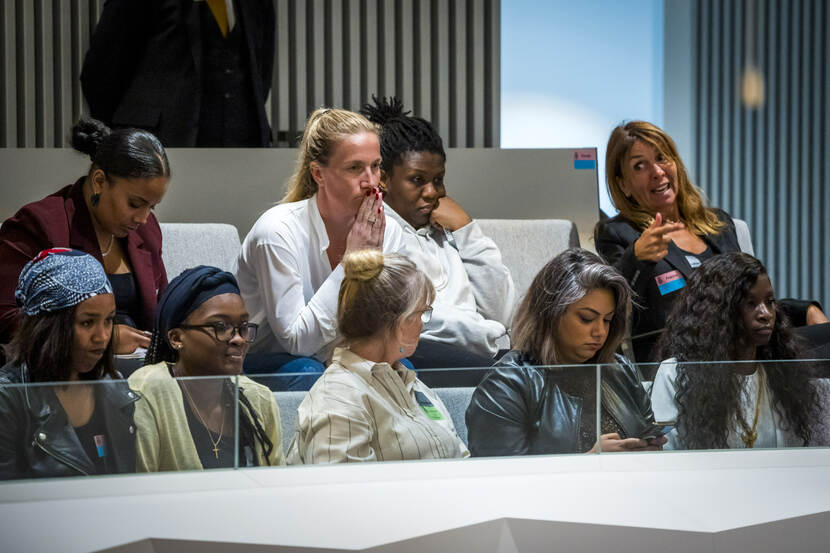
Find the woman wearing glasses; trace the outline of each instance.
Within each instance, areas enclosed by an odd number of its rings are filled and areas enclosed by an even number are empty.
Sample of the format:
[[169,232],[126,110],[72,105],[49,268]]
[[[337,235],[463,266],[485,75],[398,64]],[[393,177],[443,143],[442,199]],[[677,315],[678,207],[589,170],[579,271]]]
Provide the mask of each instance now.
[[[156,311],[154,332],[147,358],[148,364],[129,377],[130,386],[143,398],[136,410],[137,438],[137,471],[193,470],[234,467],[238,443],[238,466],[256,466],[285,464],[281,446],[279,410],[269,389],[240,375],[247,349],[256,336],[257,326],[248,322],[249,317],[233,275],[213,267],[200,266],[185,271],[171,282],[161,299]],[[235,430],[235,414],[239,410],[238,436]],[[214,377],[193,379],[180,377]],[[235,389],[238,381],[238,397]]]
[[437,395],[399,361],[412,354],[418,343],[422,325],[430,320],[435,292],[429,278],[408,259],[398,254],[384,254],[377,250],[364,250],[348,254],[343,259],[344,275],[338,298],[337,323],[344,343],[334,351],[331,363],[309,392],[298,409],[298,430],[292,442],[289,457],[291,463],[324,463],[466,457],[470,454],[456,433],[448,411]]

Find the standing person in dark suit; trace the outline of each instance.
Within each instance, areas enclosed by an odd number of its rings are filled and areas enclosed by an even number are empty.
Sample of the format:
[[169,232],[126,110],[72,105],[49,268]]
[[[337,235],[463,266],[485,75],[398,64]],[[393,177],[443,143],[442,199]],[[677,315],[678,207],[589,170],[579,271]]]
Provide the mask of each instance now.
[[[691,183],[673,140],[662,130],[649,122],[632,121],[613,130],[609,140],[606,156],[606,177],[613,200],[620,214],[597,224],[595,235],[597,251],[624,275],[637,295],[635,301],[642,307],[634,311],[632,337],[635,359],[640,362],[652,360],[651,350],[665,326],[666,317],[679,293],[692,273],[701,263],[717,254],[740,251],[734,224],[727,212],[706,205],[698,188]],[[782,300],[782,305],[795,326],[828,322],[817,303],[798,300]]]
[[275,39],[274,35],[275,17],[272,0],[108,0],[105,4],[85,58],[81,78],[82,89],[93,116],[114,127],[136,127],[150,130],[168,147],[261,147],[270,145],[271,133],[264,107],[270,88],[273,70]]

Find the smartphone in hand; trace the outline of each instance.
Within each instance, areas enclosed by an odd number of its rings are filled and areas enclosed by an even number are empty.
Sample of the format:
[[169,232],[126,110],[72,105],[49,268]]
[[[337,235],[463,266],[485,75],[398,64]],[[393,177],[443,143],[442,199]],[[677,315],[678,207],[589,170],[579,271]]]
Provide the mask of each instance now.
[[655,422],[643,430],[638,437],[638,438],[649,441],[669,433],[674,429],[676,423],[673,421],[668,422]]

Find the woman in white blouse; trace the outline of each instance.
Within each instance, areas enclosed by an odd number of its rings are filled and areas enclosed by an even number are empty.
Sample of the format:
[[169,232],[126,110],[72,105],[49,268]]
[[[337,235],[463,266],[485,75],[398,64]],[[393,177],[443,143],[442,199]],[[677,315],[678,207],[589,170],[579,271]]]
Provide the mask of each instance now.
[[399,251],[402,247],[402,232],[398,224],[386,218],[378,185],[381,159],[377,127],[360,114],[338,109],[318,109],[309,117],[300,146],[296,170],[289,182],[289,190],[282,202],[264,213],[253,226],[243,243],[237,264],[236,275],[244,301],[251,314],[251,322],[259,325],[260,329],[245,365],[246,372],[272,372],[283,363],[294,362],[290,372],[299,372],[309,367],[297,367],[296,361],[308,360],[303,364],[320,367],[329,357],[337,336],[336,313],[338,292],[343,277],[342,258],[349,252],[373,247],[385,251]]
[[657,421],[676,421],[676,430],[669,435],[668,449],[766,448],[815,445],[822,440],[823,413],[818,392],[808,364],[793,362],[776,363],[768,360],[796,360],[800,352],[789,322],[778,306],[768,274],[762,264],[751,256],[738,252],[719,255],[705,262],[692,274],[673,307],[666,329],[657,346],[660,357],[667,360],[661,364],[652,387],[652,408]]
[[345,275],[339,292],[337,322],[345,343],[335,349],[331,363],[300,405],[298,412],[298,430],[290,446],[289,463],[323,463],[467,457],[470,453],[456,433],[448,411],[437,395],[399,361],[415,351],[423,323],[429,321],[435,292],[430,280],[409,259],[397,254],[383,254],[375,249],[346,254],[343,264]]

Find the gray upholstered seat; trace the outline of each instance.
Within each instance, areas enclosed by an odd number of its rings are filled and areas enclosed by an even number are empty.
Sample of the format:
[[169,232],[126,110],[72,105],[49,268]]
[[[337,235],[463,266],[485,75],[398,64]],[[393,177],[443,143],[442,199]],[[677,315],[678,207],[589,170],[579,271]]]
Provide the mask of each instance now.
[[162,239],[162,255],[169,281],[186,269],[200,265],[214,266],[227,271],[232,271],[241,248],[241,243],[237,229],[232,225],[216,223],[161,223]]
[[500,249],[504,263],[510,270],[516,288],[517,298],[523,296],[538,271],[551,259],[566,249],[580,245],[576,227],[572,221],[555,219],[476,219],[483,233],[492,239]]

